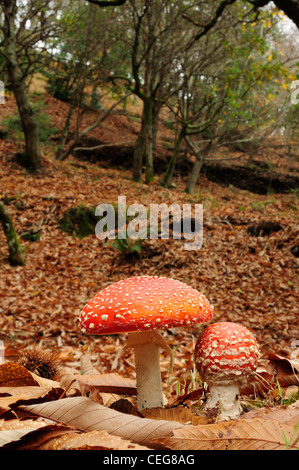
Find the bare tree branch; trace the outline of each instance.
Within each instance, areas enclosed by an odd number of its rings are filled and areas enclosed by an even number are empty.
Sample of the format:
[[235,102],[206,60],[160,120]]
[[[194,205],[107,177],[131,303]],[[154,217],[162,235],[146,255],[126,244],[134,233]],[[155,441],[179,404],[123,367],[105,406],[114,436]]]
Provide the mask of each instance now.
[[216,23],[221,16],[226,7],[236,2],[236,0],[222,0],[222,1],[219,5],[212,19],[204,26],[202,31],[195,36],[195,40],[197,40],[208,33],[208,32]]
[[114,147],[126,145],[133,144],[136,142],[134,141],[124,141],[126,142],[107,144],[101,144],[96,146],[90,147],[78,147],[74,148],[74,151],[78,151],[80,150],[87,151],[91,151],[106,147]]
[[123,5],[126,1],[127,0],[114,0],[108,1],[92,0],[88,0],[88,2],[96,5],[100,7],[110,7]]
[[[282,10],[296,25],[299,29],[299,0],[274,0],[274,3],[278,9]],[[222,0],[217,9],[214,15],[211,19],[206,25],[202,26],[202,31],[196,35],[195,40],[197,40],[206,35],[213,27],[221,16],[227,6],[234,4],[237,0]],[[270,0],[246,0],[256,9],[261,8],[265,6],[270,3]],[[184,16],[187,20],[192,22],[194,24],[191,18]]]

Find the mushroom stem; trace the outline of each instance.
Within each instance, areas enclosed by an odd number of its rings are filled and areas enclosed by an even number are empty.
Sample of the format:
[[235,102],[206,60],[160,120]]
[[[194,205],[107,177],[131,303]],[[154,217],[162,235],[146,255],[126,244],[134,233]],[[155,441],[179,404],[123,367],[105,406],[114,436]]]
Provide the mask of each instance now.
[[209,391],[208,395],[207,400],[204,406],[205,410],[218,407],[219,411],[219,414],[216,421],[222,421],[237,418],[242,412],[242,408],[240,403],[239,388],[239,384],[230,382],[225,384],[209,384]]
[[152,331],[148,332],[142,331],[143,332],[130,333],[126,347],[134,347],[136,375],[137,389],[137,407],[139,411],[147,408],[164,407],[164,398],[162,388],[162,384],[160,368],[160,346],[169,348],[168,347],[161,335],[157,332]]
[[162,385],[160,369],[160,349],[157,345],[149,343],[144,345],[135,347],[135,364],[136,370],[137,392],[137,408],[140,410],[147,408],[163,407],[163,400]]

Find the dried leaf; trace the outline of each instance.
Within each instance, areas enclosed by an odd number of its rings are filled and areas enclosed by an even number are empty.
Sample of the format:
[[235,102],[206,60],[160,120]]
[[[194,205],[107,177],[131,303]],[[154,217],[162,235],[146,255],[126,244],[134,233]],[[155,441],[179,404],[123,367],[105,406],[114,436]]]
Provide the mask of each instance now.
[[[2,416],[7,419],[7,414],[12,414],[15,418],[16,416],[20,419],[27,419],[32,416],[28,414],[22,410],[20,405],[27,405],[59,400],[63,395],[63,389],[59,388],[54,388],[50,390],[48,389],[43,389],[43,393],[38,394],[38,393],[30,395],[31,394],[25,395],[25,398],[17,397],[11,400],[6,404],[9,408],[9,412]],[[28,387],[29,389],[32,387]],[[9,398],[6,399],[9,400]]]
[[101,392],[116,393],[120,395],[136,395],[136,381],[119,375],[114,373],[110,374],[83,375],[80,375],[76,377],[79,384],[84,387],[86,391],[92,391],[90,390]]
[[16,399],[16,400],[36,398],[44,395],[49,392],[49,388],[47,387],[35,386],[27,386],[13,387],[9,386],[11,387],[1,387],[0,390],[0,397],[3,396],[12,397]]
[[299,387],[295,385],[291,385],[287,387],[286,387],[283,392],[283,396],[284,400],[288,400],[289,399],[293,396],[293,397],[296,396],[298,397],[299,395]]
[[67,395],[82,395],[84,391],[80,386],[77,381],[77,379],[78,375],[73,372],[70,368],[66,367],[61,367],[59,373],[58,378],[59,382],[64,389],[67,390]]
[[151,441],[157,437],[170,435],[175,428],[182,427],[180,423],[162,420],[152,420],[124,414],[105,407],[85,397],[70,397],[56,401],[33,405],[19,407],[26,412],[69,425],[73,426],[82,431],[100,430],[104,430],[109,433],[140,444],[152,447]]
[[110,434],[105,431],[91,431],[91,432],[72,435],[65,435],[58,438],[54,439],[39,447],[39,450],[115,450],[147,450],[147,447],[132,443],[132,442]]
[[250,378],[246,383],[241,385],[240,390],[240,396],[263,394],[263,392],[267,393],[273,386],[273,378],[272,374],[269,374],[265,369],[258,368],[257,373]]
[[143,418],[143,416],[134,406],[129,400],[124,398],[121,398],[112,402],[109,406],[109,408],[115,410],[119,412],[136,416]]
[[46,422],[38,422],[33,420],[29,420],[21,421],[16,419],[7,421],[1,420],[0,423],[0,447],[6,446],[13,442],[19,441],[23,437],[29,433],[33,430],[46,426]]
[[45,443],[59,437],[63,437],[65,439],[67,434],[74,435],[76,430],[61,424],[50,424],[40,421],[35,427],[31,421],[28,425],[26,424],[28,420],[18,421],[19,424],[15,427],[15,429],[0,431],[0,441],[2,435],[3,445],[6,449],[15,450],[39,450],[43,445]]
[[0,387],[13,387],[30,386],[34,386],[38,385],[36,381],[31,374],[26,368],[21,365],[17,363],[8,362],[0,365]]
[[26,386],[24,387],[0,387],[0,417],[9,410],[13,409],[16,403],[17,404],[28,400],[32,403],[32,400],[37,400],[43,397],[48,401],[50,394],[56,398],[63,393],[63,389],[53,389],[49,390],[48,388],[36,386]]
[[282,356],[272,353],[268,355],[269,362],[266,366],[268,372],[275,375],[281,386],[295,385],[299,385],[299,367],[298,362],[291,361],[291,360]]
[[205,424],[209,424],[215,421],[215,416],[211,416],[209,412],[199,411],[182,406],[175,406],[177,407],[163,408],[157,408],[142,410],[143,416],[150,419],[163,419],[169,421],[175,421],[184,424],[190,424],[194,425]]
[[85,354],[81,356],[80,365],[80,370],[82,375],[94,375],[99,373],[93,366],[91,362],[90,354]]
[[64,444],[68,441],[72,439],[74,437],[81,434],[77,430],[77,432],[68,431],[64,433],[62,428],[62,433],[51,434],[51,432],[47,435],[39,442],[37,447],[34,448],[34,450],[64,450]]
[[173,450],[275,450],[282,450],[286,449],[286,442],[292,439],[289,449],[297,449],[299,445],[299,430],[294,437],[294,427],[284,423],[269,419],[253,418],[255,419],[239,420],[239,419],[216,424],[184,427],[173,431],[173,436],[165,438],[158,439],[158,442]]
[[296,402],[290,405],[286,406],[276,406],[271,408],[267,407],[253,409],[247,413],[242,415],[242,419],[249,419],[258,418],[269,419],[273,419],[281,423],[285,423],[295,428],[297,426],[299,418],[299,399]]
[[60,386],[60,382],[42,377],[41,377],[33,372],[31,372],[31,374],[33,378],[39,386],[50,389],[53,388],[59,388]]

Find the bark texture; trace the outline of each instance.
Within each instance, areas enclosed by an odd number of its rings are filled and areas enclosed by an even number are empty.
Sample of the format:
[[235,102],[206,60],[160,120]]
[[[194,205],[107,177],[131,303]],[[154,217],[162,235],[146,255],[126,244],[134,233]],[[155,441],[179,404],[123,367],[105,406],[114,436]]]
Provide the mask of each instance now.
[[0,221],[3,227],[4,233],[6,237],[8,245],[9,251],[9,261],[11,265],[25,265],[24,260],[22,256],[19,243],[18,238],[15,232],[13,224],[9,215],[4,205],[0,201]]
[[17,10],[16,0],[6,0],[1,2],[2,9],[4,14],[4,54],[6,59],[8,75],[11,83],[18,108],[25,138],[25,152],[22,157],[22,164],[34,171],[40,167],[41,160],[38,131],[38,126],[34,116],[33,110],[29,101],[21,69],[18,62],[16,47],[16,36],[15,21]]

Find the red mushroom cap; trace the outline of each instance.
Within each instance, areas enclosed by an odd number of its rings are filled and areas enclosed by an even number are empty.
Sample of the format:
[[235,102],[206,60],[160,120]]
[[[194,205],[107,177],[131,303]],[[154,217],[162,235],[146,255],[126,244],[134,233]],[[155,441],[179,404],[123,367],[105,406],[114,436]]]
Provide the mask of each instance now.
[[197,369],[202,379],[207,382],[219,382],[232,379],[235,380],[239,378],[241,382],[251,375],[252,375],[256,368],[259,355],[259,350],[257,342],[251,332],[245,326],[231,322],[221,322],[209,325],[203,332],[197,341],[195,348],[194,356]]
[[86,305],[81,313],[80,324],[82,331],[91,334],[109,334],[134,331],[167,328],[195,324],[210,321],[213,314],[213,308],[205,297],[195,289],[180,281],[164,277],[152,276],[140,276],[119,281],[105,288],[100,292]]

